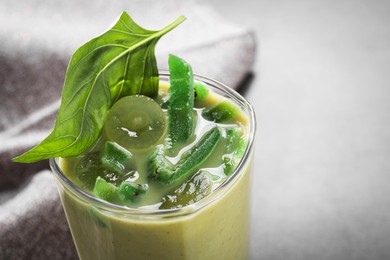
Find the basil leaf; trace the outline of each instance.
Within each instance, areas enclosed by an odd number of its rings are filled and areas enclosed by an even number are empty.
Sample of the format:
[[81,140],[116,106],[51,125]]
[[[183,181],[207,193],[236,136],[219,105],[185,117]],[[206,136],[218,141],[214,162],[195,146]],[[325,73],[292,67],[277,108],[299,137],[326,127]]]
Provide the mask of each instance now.
[[114,26],[103,34],[91,40],[82,46],[73,54],[66,73],[61,104],[54,128],[50,135],[37,146],[26,153],[12,160],[16,162],[33,162],[54,157],[62,157],[77,156],[92,146],[101,135],[106,115],[112,104],[122,96],[140,94],[155,97],[158,93],[158,70],[154,52],[155,46],[160,37],[171,30],[185,20],[185,16],[181,16],[172,23],[160,31],[146,30],[135,23],[127,13],[123,12]]

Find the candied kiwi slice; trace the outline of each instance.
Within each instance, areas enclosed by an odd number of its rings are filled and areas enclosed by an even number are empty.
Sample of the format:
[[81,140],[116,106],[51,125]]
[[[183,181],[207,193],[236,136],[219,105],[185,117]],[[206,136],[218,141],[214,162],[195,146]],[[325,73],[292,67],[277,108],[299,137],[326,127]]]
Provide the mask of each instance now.
[[197,103],[205,101],[207,99],[209,92],[209,90],[205,84],[205,83],[198,81],[194,81],[194,97],[195,103]]
[[219,103],[209,108],[205,108],[202,112],[202,117],[210,121],[213,121],[217,123],[232,123],[237,118],[240,113],[240,109],[230,101],[228,100],[224,100]]
[[174,194],[167,195],[163,197],[163,202],[159,208],[161,209],[165,209],[180,208],[197,202],[205,197],[211,193],[212,187],[212,182],[209,176],[209,173],[205,171],[200,171],[195,174],[187,181],[185,182],[172,193]]
[[137,184],[129,182],[123,181],[119,187],[118,195],[120,200],[125,203],[133,202],[137,202],[138,201],[144,197],[149,188],[150,187],[146,184]]
[[151,98],[141,95],[131,95],[122,98],[114,104],[108,113],[107,119],[105,125],[105,132],[108,139],[117,143],[121,146],[131,151],[146,149],[151,147],[157,143],[164,134],[166,129],[166,117],[163,111],[157,103]]
[[94,188],[93,187],[93,192],[97,197],[107,201],[112,202],[114,201],[117,195],[118,189],[116,186],[111,183],[107,182],[107,181],[100,177],[97,177],[96,180]]
[[127,165],[129,165],[129,167],[127,168],[135,169],[135,164],[133,156],[130,152],[115,142],[110,141],[106,141],[104,147],[103,151],[103,155],[101,159],[102,160],[102,164],[107,168],[116,172],[123,173],[125,170]]
[[177,144],[183,143],[189,139],[192,136],[194,128],[194,116],[193,112],[194,102],[194,79],[191,66],[185,60],[173,55],[169,55],[170,83],[171,84],[169,91],[170,97],[168,107],[168,135],[171,141],[172,148],[175,148]]

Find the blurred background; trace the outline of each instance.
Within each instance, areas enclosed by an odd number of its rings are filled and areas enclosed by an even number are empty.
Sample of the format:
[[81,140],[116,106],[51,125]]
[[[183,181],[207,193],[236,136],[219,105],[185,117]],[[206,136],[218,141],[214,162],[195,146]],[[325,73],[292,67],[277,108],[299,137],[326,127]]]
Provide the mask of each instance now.
[[340,0],[321,1],[287,0],[265,1],[244,0],[236,1],[210,0],[218,12],[232,21],[252,28],[256,33],[258,45],[253,78],[244,92],[256,109],[258,124],[258,134],[253,187],[252,255],[252,259],[390,259],[390,44],[390,1]]

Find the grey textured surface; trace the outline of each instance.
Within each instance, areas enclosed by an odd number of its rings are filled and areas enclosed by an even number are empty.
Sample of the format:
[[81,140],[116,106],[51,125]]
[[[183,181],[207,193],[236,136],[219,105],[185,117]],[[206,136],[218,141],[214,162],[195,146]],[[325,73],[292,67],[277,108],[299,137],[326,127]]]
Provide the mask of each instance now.
[[285,260],[390,260],[390,30],[390,1],[334,0],[259,1],[255,0],[229,1],[212,0],[211,2],[224,17],[253,29],[260,44],[254,69],[255,77],[245,93],[255,108],[259,124],[253,186],[252,259]]
[[71,55],[78,46],[105,30],[123,10],[128,11],[139,24],[150,29],[159,29],[175,19],[178,15],[185,14],[189,19],[172,33],[164,36],[158,44],[156,52],[160,68],[167,68],[167,54],[171,52],[181,56],[191,63],[195,72],[219,80],[233,87],[237,87],[251,70],[253,64],[256,45],[254,35],[250,30],[236,25],[217,15],[212,8],[197,1],[183,1],[170,0],[158,2],[154,1],[76,1],[45,0],[41,1],[24,1],[2,0],[0,6],[0,83],[0,259],[72,259],[77,258],[55,187],[54,180],[49,171],[47,161],[31,164],[13,164],[10,159],[38,143],[46,137],[53,126],[67,64]]
[[27,181],[17,189],[7,191],[2,193],[0,204],[1,213],[0,216],[0,230],[1,234],[0,239],[0,259],[77,259],[77,255],[69,231],[54,181],[54,179],[50,171],[43,171],[34,175]]

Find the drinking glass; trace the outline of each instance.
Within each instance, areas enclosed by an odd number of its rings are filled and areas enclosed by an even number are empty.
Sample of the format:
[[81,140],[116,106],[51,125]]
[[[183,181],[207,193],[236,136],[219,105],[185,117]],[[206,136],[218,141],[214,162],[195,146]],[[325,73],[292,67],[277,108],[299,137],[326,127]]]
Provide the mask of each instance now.
[[[251,171],[256,127],[256,122],[253,108],[239,93],[221,83],[203,76],[195,75],[195,80],[203,82],[214,92],[235,102],[248,117],[249,141],[244,156],[233,173],[217,188],[205,198],[191,205],[181,208],[164,210],[144,208],[132,208],[116,205],[100,199],[81,189],[69,180],[61,169],[61,158],[50,158],[50,164],[55,177],[58,189],[63,206],[80,259],[84,260],[91,259],[156,259],[160,260],[167,259],[171,260],[180,259],[192,260],[223,259],[247,259],[249,251]],[[160,72],[160,81],[169,83],[169,72]]]

